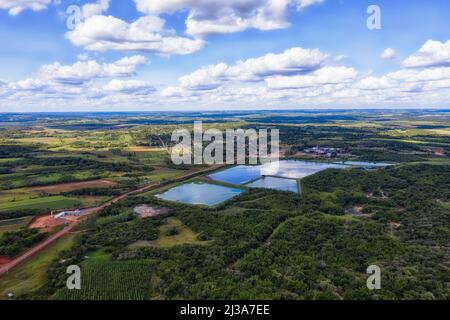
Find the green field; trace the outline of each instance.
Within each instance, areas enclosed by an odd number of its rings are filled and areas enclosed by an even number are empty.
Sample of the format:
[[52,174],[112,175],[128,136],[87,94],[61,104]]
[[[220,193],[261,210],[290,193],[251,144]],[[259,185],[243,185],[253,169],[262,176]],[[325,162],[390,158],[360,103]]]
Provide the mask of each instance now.
[[[268,112],[176,114],[126,114],[78,116],[69,119],[55,115],[28,115],[33,121],[24,126],[17,123],[0,131],[0,213],[6,220],[0,221],[0,231],[19,231],[38,213],[65,208],[95,206],[114,196],[157,182],[162,185],[138,194],[133,194],[87,218],[76,226],[77,235],[71,234],[34,257],[0,280],[0,294],[2,298],[12,290],[17,298],[74,299],[284,299],[288,300],[321,299],[395,299],[402,300],[425,299],[449,299],[450,185],[450,113],[441,111],[375,110],[307,112],[294,111]],[[210,182],[245,190],[241,195],[212,207],[167,202],[155,197],[156,193],[190,181],[209,181],[205,173],[185,180],[179,178],[208,167],[191,165],[175,166],[167,152],[173,145],[171,138],[172,131],[181,127],[191,129],[193,119],[204,121],[204,128],[280,129],[281,151],[285,158],[324,162],[352,161],[390,162],[395,166],[374,170],[351,168],[344,170],[326,170],[302,179],[302,194],[235,186],[219,182]],[[82,291],[65,291],[66,267],[74,263],[82,267]],[[365,284],[367,267],[373,263],[382,267],[383,290],[369,292]],[[62,190],[55,184],[99,179],[106,178],[116,183],[102,188],[79,188]],[[143,204],[156,208],[168,208],[168,215],[140,218],[132,209]],[[315,146],[338,149],[343,152],[329,155],[308,152]],[[61,261],[56,261],[58,249],[70,249]],[[33,186],[53,186],[38,192]],[[80,245],[72,246],[76,236]],[[11,215],[9,211],[18,211],[20,215]],[[51,270],[51,279],[45,276]]]
[[[131,245],[130,244],[130,248],[140,248],[144,247],[155,246],[161,248],[171,248],[175,246],[187,244],[196,245],[204,245],[210,243],[207,241],[199,241],[197,238],[197,234],[195,233],[185,225],[177,218],[172,217],[167,219],[167,222],[159,228],[159,236],[157,240],[153,241],[139,241]],[[175,228],[178,234],[172,235],[168,235],[168,231]]]

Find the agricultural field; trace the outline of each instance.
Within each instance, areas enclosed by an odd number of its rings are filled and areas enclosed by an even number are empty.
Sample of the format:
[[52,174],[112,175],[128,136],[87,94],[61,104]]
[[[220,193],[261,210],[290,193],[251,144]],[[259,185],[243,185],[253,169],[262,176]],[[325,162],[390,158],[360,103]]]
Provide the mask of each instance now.
[[59,300],[146,300],[148,293],[148,287],[151,277],[151,263],[144,261],[113,261],[115,262],[91,263],[87,263],[82,270],[83,288],[80,290],[71,290],[63,289],[55,295],[54,299]]
[[[429,111],[394,111],[252,112],[220,113],[118,114],[60,117],[56,115],[30,116],[26,126],[17,121],[16,116],[0,115],[0,122],[9,124],[0,130],[0,239],[5,232],[13,232],[12,237],[28,230],[30,221],[37,216],[68,209],[95,208],[103,204],[109,204],[74,223],[75,229],[0,279],[0,298],[13,291],[16,298],[69,299],[379,299],[449,299],[450,181],[450,113]],[[176,166],[170,161],[171,133],[176,128],[192,129],[193,120],[204,120],[204,128],[279,129],[282,155],[286,159],[326,162],[345,161],[387,162],[395,165],[375,170],[351,168],[345,170],[329,169],[302,179],[302,193],[250,188],[211,180],[206,173],[190,175],[201,170],[217,170],[206,166]],[[210,207],[163,201],[154,195],[194,180],[244,190],[240,195]],[[366,269],[371,263],[381,266],[385,275],[383,289],[375,293],[365,290]],[[81,291],[65,290],[66,267],[73,264],[82,266],[83,287]],[[143,204],[156,208],[167,208],[167,214],[141,218],[133,209]],[[331,155],[306,153],[312,147],[340,149],[342,153]],[[124,194],[118,202],[107,202]],[[138,193],[126,193],[147,186]]]
[[24,297],[35,294],[40,289],[44,286],[47,280],[47,270],[56,259],[58,259],[60,253],[71,248],[77,235],[71,234],[60,239],[60,240],[39,253],[34,257],[2,277],[0,283],[0,300],[5,299],[8,293],[13,292],[19,296],[23,295]]

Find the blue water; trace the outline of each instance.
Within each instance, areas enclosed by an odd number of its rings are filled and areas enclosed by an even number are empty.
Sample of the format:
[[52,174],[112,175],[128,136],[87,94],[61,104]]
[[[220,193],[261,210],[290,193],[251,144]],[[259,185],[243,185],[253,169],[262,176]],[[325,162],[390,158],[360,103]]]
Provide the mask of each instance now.
[[330,163],[324,163],[307,161],[293,160],[282,160],[284,161],[275,162],[266,164],[261,167],[261,174],[265,176],[272,176],[295,179],[301,179],[327,169],[335,168],[336,169],[343,169],[348,167],[347,165]]
[[214,173],[208,176],[211,179],[237,185],[247,183],[251,181],[261,177],[261,166],[250,166],[240,165],[235,167],[225,170]]
[[218,204],[238,195],[243,192],[243,190],[216,185],[200,183],[188,183],[172,188],[165,192],[156,196],[164,200],[193,204],[199,204],[211,206]]
[[284,191],[288,191],[298,193],[298,190],[297,181],[292,179],[279,178],[275,177],[264,177],[246,185],[249,187],[254,188],[262,188],[279,190]]

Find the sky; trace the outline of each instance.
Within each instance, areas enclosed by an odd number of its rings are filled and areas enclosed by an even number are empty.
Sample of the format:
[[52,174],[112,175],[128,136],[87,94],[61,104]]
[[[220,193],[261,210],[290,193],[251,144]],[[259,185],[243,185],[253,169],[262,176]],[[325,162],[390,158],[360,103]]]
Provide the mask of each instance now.
[[0,112],[194,110],[309,109],[416,108],[450,108],[450,0],[143,0],[0,0]]

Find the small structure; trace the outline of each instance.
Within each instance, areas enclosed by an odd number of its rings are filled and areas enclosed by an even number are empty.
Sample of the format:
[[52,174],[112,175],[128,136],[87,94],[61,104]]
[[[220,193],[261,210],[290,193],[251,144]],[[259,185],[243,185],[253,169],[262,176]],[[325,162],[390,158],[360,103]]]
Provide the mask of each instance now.
[[316,147],[308,148],[302,150],[306,153],[327,157],[327,158],[342,157],[346,156],[348,153],[348,151],[344,149],[340,148],[328,147],[314,146]]
[[12,300],[14,296],[15,295],[11,292],[7,294],[8,300]]

